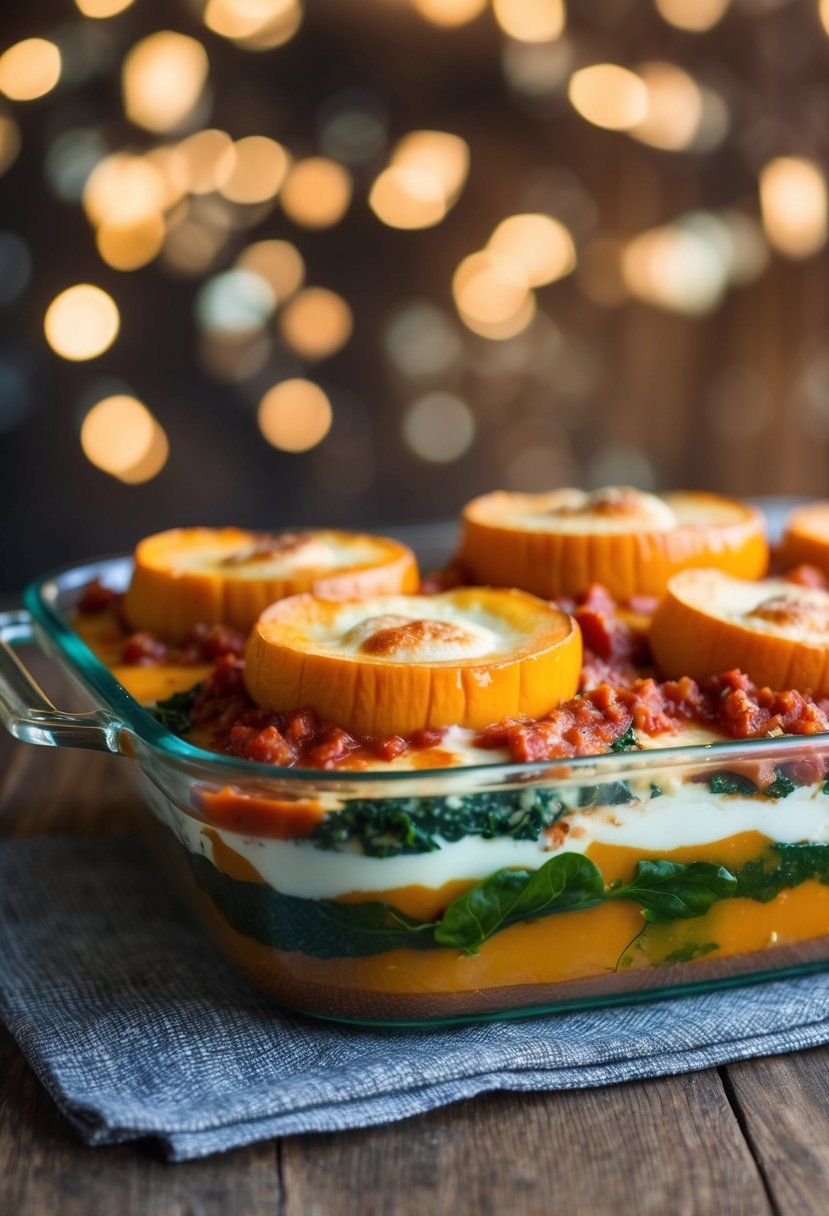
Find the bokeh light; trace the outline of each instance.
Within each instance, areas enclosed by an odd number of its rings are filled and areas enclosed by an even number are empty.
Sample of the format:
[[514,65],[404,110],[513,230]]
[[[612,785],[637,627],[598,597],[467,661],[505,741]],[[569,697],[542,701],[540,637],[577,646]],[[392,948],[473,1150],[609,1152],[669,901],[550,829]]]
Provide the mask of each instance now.
[[526,272],[518,262],[492,250],[484,250],[470,255],[461,262],[453,277],[452,290],[458,312],[466,326],[481,336],[494,340],[504,340],[515,336],[528,326],[535,313],[535,300]]
[[81,428],[81,445],[88,460],[96,467],[127,484],[139,484],[154,478],[166,464],[169,452],[169,444],[165,432],[144,404],[134,397],[126,394],[117,394],[106,397],[94,404],[84,417]]
[[282,45],[293,37],[302,22],[303,8],[299,0],[207,0],[203,15],[204,24],[213,32],[231,40],[240,48],[252,50],[268,50]]
[[114,300],[103,290],[91,284],[79,284],[64,290],[50,304],[44,317],[44,328],[46,339],[56,354],[69,361],[85,361],[99,356],[107,350],[115,340],[120,326],[120,315]]
[[61,56],[58,47],[51,41],[37,37],[26,39],[13,45],[0,56],[0,91],[13,101],[26,101],[38,99],[51,91],[59,81],[61,72]]
[[269,285],[278,304],[284,303],[302,286],[306,273],[304,260],[298,249],[292,243],[282,240],[262,240],[247,246],[238,256],[236,265],[257,275]]
[[453,28],[467,24],[486,10],[487,0],[412,0],[413,8],[424,18],[436,26],[447,28]]
[[301,291],[285,306],[280,317],[280,331],[284,339],[295,352],[304,358],[314,360],[323,359],[339,351],[349,340],[353,327],[352,311],[346,301],[335,292],[319,287],[308,287]]
[[698,225],[677,223],[648,230],[630,241],[622,255],[622,271],[626,285],[632,294],[643,301],[661,308],[693,316],[708,313],[718,304],[728,284],[730,264],[726,238],[719,226],[706,230]]
[[531,43],[546,42],[558,38],[563,32],[566,22],[566,13],[564,0],[493,0],[493,8],[497,22],[506,34],[515,39]]
[[83,190],[83,206],[89,220],[96,227],[103,224],[123,228],[138,224],[160,215],[166,204],[167,189],[164,178],[158,168],[145,158],[126,153],[116,153],[102,159],[90,173]]
[[216,163],[216,183],[221,194],[230,201],[241,204],[258,204],[275,197],[284,181],[290,165],[290,159],[284,148],[275,140],[262,136],[252,135],[239,140],[224,152]]
[[583,68],[573,73],[568,86],[568,96],[576,111],[585,119],[594,125],[609,130],[629,130],[646,120],[648,113],[648,90],[643,80],[629,69],[610,63],[602,63]]
[[311,157],[295,163],[289,172],[281,193],[281,203],[286,214],[294,223],[307,228],[324,228],[332,226],[341,220],[349,206],[353,189],[351,176],[347,169],[330,159],[322,157]]
[[176,149],[183,163],[187,177],[187,189],[192,194],[208,194],[215,190],[218,184],[219,166],[227,162],[226,158],[233,155],[233,142],[226,132],[213,128],[209,128],[195,133],[179,143]]
[[463,341],[457,326],[443,310],[426,300],[407,304],[391,321],[386,329],[385,344],[389,358],[398,371],[409,378],[436,377],[449,373],[459,362],[463,353]]
[[469,449],[475,434],[475,419],[467,403],[458,395],[442,391],[436,391],[424,395],[414,402],[405,413],[402,426],[404,437],[409,447],[424,460],[437,463],[449,463],[459,459]]
[[260,401],[257,415],[259,427],[265,439],[273,446],[286,452],[304,452],[316,446],[325,438],[332,424],[333,414],[330,400],[323,390],[313,382],[300,378],[293,378],[272,386]]
[[576,250],[571,234],[567,228],[552,216],[540,214],[523,214],[509,217],[498,225],[489,241],[489,248],[515,261],[522,269],[529,285],[535,287],[549,284],[571,273],[576,265]]
[[401,229],[417,229],[431,227],[440,222],[455,203],[468,174],[470,154],[466,141],[454,134],[438,131],[418,130],[410,133],[399,141],[393,151],[390,164],[376,179],[369,194],[369,204],[379,219],[390,227]]
[[235,267],[207,281],[199,291],[196,302],[196,310],[199,323],[204,329],[233,334],[247,334],[262,328],[268,321],[276,305],[276,299],[268,283],[251,271]]
[[114,269],[125,271],[137,270],[155,259],[163,247],[166,231],[166,226],[161,214],[153,214],[130,225],[102,224],[96,232],[96,246],[102,260]]
[[656,7],[662,17],[672,25],[684,30],[698,32],[709,30],[721,20],[729,6],[731,0],[655,0]]
[[125,58],[122,69],[122,84],[125,112],[132,122],[153,132],[167,132],[177,129],[192,113],[200,98],[207,79],[208,61],[204,46],[194,38],[168,30],[163,30],[143,38],[132,47]]
[[31,273],[31,257],[25,241],[14,232],[0,231],[0,307],[13,302],[24,290],[28,284]]
[[105,19],[125,11],[135,0],[75,0],[76,6],[83,15],[95,19]]
[[644,83],[647,91],[647,112],[641,120],[629,128],[631,135],[642,142],[666,150],[682,150],[692,146],[702,126],[704,111],[703,94],[693,77],[678,66],[668,62],[654,61],[639,66],[637,73]]
[[797,259],[809,257],[824,247],[827,239],[827,187],[825,175],[820,165],[810,159],[795,157],[781,157],[767,163],[760,174],[760,199],[763,224],[770,243],[779,252],[790,258]]

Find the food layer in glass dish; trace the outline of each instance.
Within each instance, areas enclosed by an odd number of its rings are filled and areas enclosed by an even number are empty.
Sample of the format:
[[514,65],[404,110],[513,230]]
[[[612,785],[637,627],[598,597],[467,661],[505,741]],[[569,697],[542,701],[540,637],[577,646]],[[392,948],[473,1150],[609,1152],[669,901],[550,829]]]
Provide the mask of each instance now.
[[[232,682],[240,660],[213,654],[204,629],[198,646],[179,639],[154,655],[123,649],[136,639],[108,608],[79,614],[76,607],[94,580],[117,593],[127,589],[133,565],[127,558],[67,569],[32,586],[25,596],[31,618],[7,614],[3,627],[6,642],[26,641],[31,632],[79,678],[98,706],[88,720],[59,714],[42,701],[7,654],[3,698],[6,717],[17,734],[32,741],[104,746],[137,760],[146,800],[140,823],[181,891],[236,966],[284,1005],[322,1016],[369,1022],[423,1022],[610,1002],[823,966],[829,956],[829,739],[820,696],[793,701],[736,678],[668,692],[641,671],[631,671],[609,708],[606,678],[634,653],[601,655],[595,594],[572,604],[585,644],[592,686],[540,718],[486,726],[437,725],[406,736],[353,734],[317,714],[265,709]],[[618,618],[634,648],[653,604],[637,603]],[[722,715],[733,711],[756,737],[729,738]],[[274,730],[291,751],[270,754]]]

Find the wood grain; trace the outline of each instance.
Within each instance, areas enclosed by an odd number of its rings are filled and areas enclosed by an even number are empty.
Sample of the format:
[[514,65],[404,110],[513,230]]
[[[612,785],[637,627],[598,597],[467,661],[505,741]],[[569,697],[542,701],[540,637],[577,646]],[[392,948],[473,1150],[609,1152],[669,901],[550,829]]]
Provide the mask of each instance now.
[[[770,1211],[763,1184],[715,1071],[675,1078],[560,1094],[491,1095],[431,1113],[410,1122],[345,1134],[295,1138],[283,1144],[283,1176],[286,1216],[344,1216],[357,1210],[364,1216],[415,1216],[502,1215],[550,1216],[551,1211],[689,1216],[745,1213],[758,1216]],[[361,1197],[359,1210],[352,1206],[355,1194]]]
[[759,1163],[778,1211],[784,1216],[801,1216],[805,1213],[826,1213],[829,1208],[829,1049],[822,1048],[801,1053],[733,1064],[726,1069],[726,1082],[755,1156]]

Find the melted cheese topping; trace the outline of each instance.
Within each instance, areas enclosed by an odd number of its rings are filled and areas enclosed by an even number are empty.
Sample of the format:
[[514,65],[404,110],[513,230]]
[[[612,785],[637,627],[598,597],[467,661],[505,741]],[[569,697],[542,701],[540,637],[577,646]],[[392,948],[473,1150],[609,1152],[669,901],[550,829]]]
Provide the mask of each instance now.
[[767,580],[757,583],[741,583],[735,580],[718,581],[713,589],[719,592],[723,602],[717,605],[717,612],[726,620],[744,628],[812,645],[825,646],[829,641],[829,592],[818,588],[806,587],[781,580]]
[[378,551],[369,538],[348,538],[332,533],[303,533],[251,534],[243,541],[229,541],[196,547],[184,545],[165,553],[165,559],[173,573],[220,573],[224,578],[241,579],[284,579],[303,572],[318,570],[326,571],[375,562],[378,558]]
[[608,487],[591,493],[569,488],[537,496],[535,504],[529,510],[525,500],[521,508],[499,520],[504,525],[539,531],[573,534],[623,534],[642,531],[665,531],[673,529],[677,522],[674,511],[659,497],[628,487]]
[[424,601],[416,597],[383,597],[361,601],[347,601],[327,621],[309,625],[302,629],[317,650],[338,655],[365,655],[401,663],[420,663],[482,658],[511,651],[523,636],[503,619],[480,608],[460,610],[450,599],[428,601],[428,616],[421,615]]

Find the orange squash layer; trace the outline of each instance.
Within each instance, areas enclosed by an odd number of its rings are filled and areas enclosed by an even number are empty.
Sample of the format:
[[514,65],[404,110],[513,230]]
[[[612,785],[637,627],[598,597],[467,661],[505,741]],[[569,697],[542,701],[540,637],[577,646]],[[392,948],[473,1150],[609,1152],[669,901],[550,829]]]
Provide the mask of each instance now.
[[[432,596],[392,597],[362,601],[334,601],[308,595],[286,599],[267,610],[252,629],[246,652],[245,685],[258,706],[282,712],[309,705],[316,713],[358,735],[405,736],[423,729],[455,725],[479,730],[505,716],[539,717],[576,693],[582,657],[581,635],[570,617],[523,591],[462,588]],[[478,623],[482,618],[491,625],[482,637]]]
[[176,693],[186,691],[204,680],[213,668],[213,663],[195,664],[156,663],[145,665],[124,663],[120,657],[124,641],[124,632],[114,613],[108,610],[94,615],[77,614],[72,623],[76,632],[97,657],[109,668],[114,676],[136,700],[145,705],[166,699]]
[[[580,595],[594,582],[602,583],[616,598],[661,594],[672,574],[684,568],[706,566],[721,569],[743,578],[761,577],[768,567],[768,550],[761,513],[749,505],[703,492],[666,494],[659,501],[678,515],[676,526],[649,527],[647,511],[630,509],[630,526],[625,530],[623,513],[630,505],[621,495],[637,496],[632,505],[652,498],[634,491],[600,491],[587,500],[594,500],[595,525],[576,532],[554,526],[559,497],[564,491],[538,495],[497,492],[472,500],[464,509],[460,558],[472,579],[495,586],[516,586],[545,598]],[[549,511],[553,511],[550,522],[542,528],[516,519],[542,517]],[[614,530],[602,529],[611,520]]]
[[[696,947],[703,950],[706,959],[727,958],[806,941],[829,934],[829,887],[811,879],[764,904],[744,898],[719,901],[705,916],[666,925],[652,925],[631,945],[644,924],[640,908],[625,902],[608,903],[584,911],[563,913],[505,929],[486,941],[473,958],[449,948],[423,951],[401,949],[365,958],[325,960],[266,947],[232,929],[211,903],[208,916],[222,946],[239,968],[283,1001],[293,989],[306,986],[389,994],[473,993],[479,989],[558,984],[594,976],[612,976],[618,969],[637,970],[664,963],[672,954]],[[606,845],[592,845],[587,854],[601,869],[607,881],[632,879],[637,862],[649,857],[682,862],[711,861],[737,868],[760,855],[769,843],[760,833],[746,832],[709,845],[658,853]],[[434,916],[468,884],[452,883],[438,891],[417,888],[371,893],[371,898],[385,900],[416,916]],[[231,875],[243,876],[224,850],[218,859]],[[209,900],[199,900],[203,914]],[[368,897],[354,893],[349,900]]]

